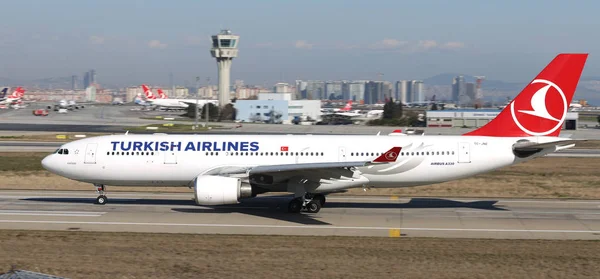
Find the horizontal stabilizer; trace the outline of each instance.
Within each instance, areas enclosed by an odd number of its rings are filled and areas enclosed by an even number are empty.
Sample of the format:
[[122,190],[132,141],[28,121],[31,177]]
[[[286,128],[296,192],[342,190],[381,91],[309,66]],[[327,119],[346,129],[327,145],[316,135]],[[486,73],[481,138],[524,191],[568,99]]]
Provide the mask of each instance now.
[[557,141],[545,143],[525,142],[523,142],[517,143],[513,145],[513,149],[516,151],[525,151],[532,150],[549,148],[565,146],[585,141],[586,140],[563,140],[561,141]]

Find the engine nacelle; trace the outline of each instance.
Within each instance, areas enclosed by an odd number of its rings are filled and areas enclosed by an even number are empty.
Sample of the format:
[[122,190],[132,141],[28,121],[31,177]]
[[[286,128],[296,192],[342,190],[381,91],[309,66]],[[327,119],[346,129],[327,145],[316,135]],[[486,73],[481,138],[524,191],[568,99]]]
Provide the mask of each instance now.
[[238,203],[240,199],[245,198],[252,197],[252,189],[251,185],[244,183],[238,178],[204,175],[196,177],[193,183],[194,191],[194,198],[197,205],[215,205],[234,204]]

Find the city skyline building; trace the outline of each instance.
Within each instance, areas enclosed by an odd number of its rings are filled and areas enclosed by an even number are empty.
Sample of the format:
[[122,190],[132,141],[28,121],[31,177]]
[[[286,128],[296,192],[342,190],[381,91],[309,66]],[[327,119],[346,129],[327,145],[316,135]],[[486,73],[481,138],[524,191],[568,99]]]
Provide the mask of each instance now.
[[77,90],[78,84],[78,80],[76,75],[72,75],[71,78],[71,90]]
[[452,82],[452,101],[455,102],[459,102],[461,98],[465,95],[466,95],[466,90],[465,85],[464,76],[460,75],[454,78]]

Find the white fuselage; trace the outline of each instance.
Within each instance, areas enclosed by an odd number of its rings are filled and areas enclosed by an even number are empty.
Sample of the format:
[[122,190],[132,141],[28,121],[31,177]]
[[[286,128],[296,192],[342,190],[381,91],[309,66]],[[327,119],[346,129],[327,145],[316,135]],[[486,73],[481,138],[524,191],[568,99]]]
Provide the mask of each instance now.
[[[526,160],[517,158],[512,151],[512,145],[520,139],[527,139],[534,142],[548,141],[543,137],[513,138],[469,136],[409,136],[303,135],[116,135],[89,138],[67,143],[60,148],[69,150],[69,154],[51,154],[41,163],[50,171],[70,179],[97,184],[124,186],[188,186],[194,178],[222,167],[251,167],[255,166],[346,161],[350,162],[371,161],[394,146],[403,147],[395,163],[359,167],[348,177],[333,180],[321,180],[321,184],[315,191],[328,191],[359,187],[402,187],[432,184],[466,177],[486,172]],[[319,170],[303,172],[304,177],[318,176]],[[526,159],[543,156],[544,152]]]
[[[188,103],[196,103],[196,99],[150,99],[146,102],[150,103],[155,106],[173,108],[186,108],[189,106]],[[205,105],[207,103],[211,103],[215,104],[218,102],[215,100],[198,100],[198,106],[201,107]]]
[[1,100],[0,99],[0,104],[9,105],[16,103],[22,99],[20,98],[8,97]]

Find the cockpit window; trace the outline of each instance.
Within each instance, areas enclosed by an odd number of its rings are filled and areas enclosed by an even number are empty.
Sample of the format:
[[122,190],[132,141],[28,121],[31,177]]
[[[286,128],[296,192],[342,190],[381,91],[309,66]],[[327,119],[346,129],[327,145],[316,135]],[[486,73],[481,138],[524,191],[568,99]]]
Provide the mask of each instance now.
[[69,153],[68,149],[64,149],[63,154],[68,155]]
[[59,149],[58,152],[58,154],[63,154],[63,149]]
[[68,155],[69,153],[68,149],[59,149],[57,150],[53,153],[57,153],[63,155]]

